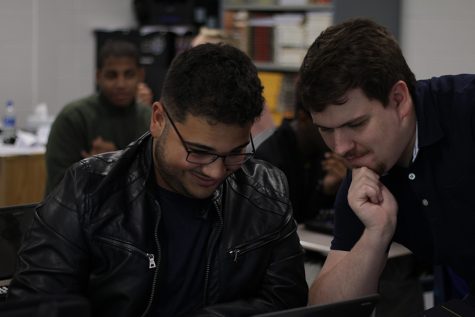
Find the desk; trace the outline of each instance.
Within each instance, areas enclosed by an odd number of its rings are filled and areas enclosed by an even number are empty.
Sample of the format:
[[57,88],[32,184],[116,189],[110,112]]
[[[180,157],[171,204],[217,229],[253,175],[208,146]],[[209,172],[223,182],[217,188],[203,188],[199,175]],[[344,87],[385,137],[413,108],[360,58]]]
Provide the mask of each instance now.
[[[310,251],[315,251],[321,253],[325,255],[330,251],[330,245],[333,238],[331,235],[315,232],[316,231],[307,230],[303,224],[299,224],[297,231],[300,239],[300,242],[303,248]],[[390,247],[388,258],[400,257],[399,256],[411,254],[411,251],[405,247],[399,244],[394,242]]]
[[42,200],[44,195],[46,176],[46,170],[44,157],[45,147],[22,148],[0,144],[0,206],[5,206],[19,204],[35,203]]

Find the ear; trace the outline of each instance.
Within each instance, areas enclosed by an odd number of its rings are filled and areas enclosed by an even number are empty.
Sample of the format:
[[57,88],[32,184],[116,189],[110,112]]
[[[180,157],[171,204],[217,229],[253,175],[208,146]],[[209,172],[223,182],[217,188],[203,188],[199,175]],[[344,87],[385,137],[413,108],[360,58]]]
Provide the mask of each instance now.
[[408,116],[412,112],[413,106],[412,99],[409,92],[407,85],[404,81],[400,80],[395,83],[391,90],[389,98],[389,105],[395,107],[398,113],[400,118],[402,119]]
[[157,138],[161,135],[165,127],[166,115],[162,104],[158,101],[157,101],[152,104],[152,110],[150,127],[150,131],[153,137]]

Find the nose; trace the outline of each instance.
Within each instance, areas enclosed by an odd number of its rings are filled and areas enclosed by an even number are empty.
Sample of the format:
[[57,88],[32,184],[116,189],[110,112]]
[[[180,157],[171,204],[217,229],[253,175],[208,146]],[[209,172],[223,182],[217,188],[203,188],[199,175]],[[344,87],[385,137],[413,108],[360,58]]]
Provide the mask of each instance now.
[[344,155],[348,153],[354,148],[354,143],[352,139],[343,131],[339,129],[335,129],[334,134],[333,147],[333,151],[338,154],[342,156],[346,156]]
[[124,76],[118,76],[116,80],[116,83],[117,87],[121,88],[125,86],[126,80]]
[[208,177],[214,179],[219,179],[223,178],[226,173],[227,169],[225,165],[224,166],[223,158],[220,157],[213,162],[202,167],[201,171],[204,174]]

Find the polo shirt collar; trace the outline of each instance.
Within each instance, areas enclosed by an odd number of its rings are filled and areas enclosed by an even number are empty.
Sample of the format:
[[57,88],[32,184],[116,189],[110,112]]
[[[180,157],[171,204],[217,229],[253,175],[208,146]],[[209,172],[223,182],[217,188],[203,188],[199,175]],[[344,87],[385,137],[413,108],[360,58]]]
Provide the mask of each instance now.
[[431,94],[430,81],[426,80],[424,81],[419,81],[417,84],[415,96],[413,99],[416,112],[417,122],[417,138],[418,148],[422,148],[434,144],[442,138],[444,134],[439,122],[439,115],[438,110]]

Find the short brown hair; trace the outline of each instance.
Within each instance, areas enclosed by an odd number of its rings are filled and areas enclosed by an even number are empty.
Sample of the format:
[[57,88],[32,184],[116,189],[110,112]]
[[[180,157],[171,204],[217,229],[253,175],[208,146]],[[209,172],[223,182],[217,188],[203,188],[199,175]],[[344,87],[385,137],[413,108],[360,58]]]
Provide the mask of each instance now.
[[368,98],[378,100],[386,107],[390,90],[397,81],[401,80],[405,81],[411,94],[414,95],[416,79],[406,62],[397,41],[386,28],[368,19],[359,18],[350,20],[328,28],[320,34],[309,49],[305,57],[300,70],[298,88],[300,97],[304,107],[313,112],[323,111],[329,104],[342,104],[346,102],[345,95],[351,89],[361,88]]

